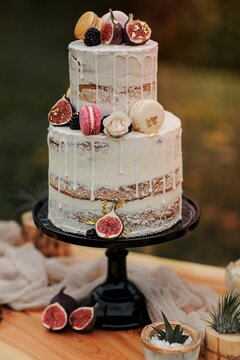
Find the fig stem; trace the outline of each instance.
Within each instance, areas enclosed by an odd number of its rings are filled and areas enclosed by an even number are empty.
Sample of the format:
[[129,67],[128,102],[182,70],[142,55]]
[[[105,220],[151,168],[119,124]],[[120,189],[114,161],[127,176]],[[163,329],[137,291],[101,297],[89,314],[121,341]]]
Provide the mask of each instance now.
[[59,294],[64,292],[66,288],[66,286],[64,286],[60,289]]
[[97,301],[93,307],[95,309],[97,309],[100,305]]

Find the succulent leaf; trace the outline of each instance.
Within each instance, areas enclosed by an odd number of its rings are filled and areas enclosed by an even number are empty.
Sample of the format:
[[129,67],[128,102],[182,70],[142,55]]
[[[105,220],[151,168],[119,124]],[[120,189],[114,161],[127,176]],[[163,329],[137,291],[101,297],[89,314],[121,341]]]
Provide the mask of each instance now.
[[153,327],[156,332],[156,336],[161,340],[164,340],[170,343],[175,343],[184,344],[184,343],[188,338],[189,336],[183,334],[183,328],[181,328],[180,324],[177,324],[174,329],[173,329],[166,316],[162,311],[162,314],[165,326],[165,330],[163,330],[159,327]]
[[210,316],[212,320],[208,322],[211,327],[216,331],[223,334],[233,334],[240,333],[240,292],[235,291],[231,291],[224,294],[224,296],[220,298],[217,307],[213,311],[209,311]]

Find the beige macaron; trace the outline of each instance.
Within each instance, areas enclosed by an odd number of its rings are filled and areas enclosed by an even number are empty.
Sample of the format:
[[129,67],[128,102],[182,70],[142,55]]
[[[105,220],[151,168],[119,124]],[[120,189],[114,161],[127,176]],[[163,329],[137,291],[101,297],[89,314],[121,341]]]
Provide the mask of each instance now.
[[86,32],[89,28],[96,28],[99,30],[101,29],[102,21],[94,12],[90,11],[89,11],[87,12],[86,12],[81,16],[77,22],[75,27],[74,32],[75,37],[82,40],[83,39]]
[[165,113],[163,108],[161,104],[154,100],[149,99],[147,100],[141,100],[135,103],[131,109],[129,115],[130,119],[131,119],[134,130],[142,132],[149,135],[153,135],[157,133],[162,125],[164,121]]

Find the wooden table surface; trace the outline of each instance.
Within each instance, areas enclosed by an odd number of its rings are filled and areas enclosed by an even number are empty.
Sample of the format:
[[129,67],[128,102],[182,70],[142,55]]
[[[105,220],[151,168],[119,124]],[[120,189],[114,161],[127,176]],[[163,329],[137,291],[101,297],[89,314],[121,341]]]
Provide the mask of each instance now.
[[[140,335],[141,329],[130,330],[126,331],[107,331],[95,329],[89,333],[84,334],[80,334],[69,329],[61,333],[51,332],[42,327],[40,319],[41,315],[41,311],[28,311],[18,312],[4,308],[4,319],[0,326],[0,360],[93,360],[97,359],[102,360],[144,360],[143,347],[140,340]],[[166,265],[171,267],[184,279],[192,283],[206,285],[219,293],[223,293],[225,289],[224,284],[224,269],[215,267],[172,260],[165,259],[148,255],[129,253],[127,262],[139,263],[139,262],[153,266]],[[83,247],[71,246],[71,252],[73,256],[81,256],[91,259],[96,259],[104,254],[104,250],[87,248]],[[204,359],[203,354],[201,354],[200,359]]]

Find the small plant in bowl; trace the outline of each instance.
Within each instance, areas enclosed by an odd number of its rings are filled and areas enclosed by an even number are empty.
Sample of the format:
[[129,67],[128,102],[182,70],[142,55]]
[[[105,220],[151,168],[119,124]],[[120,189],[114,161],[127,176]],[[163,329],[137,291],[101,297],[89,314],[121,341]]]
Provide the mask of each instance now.
[[200,332],[193,329],[185,325],[179,323],[175,321],[173,322],[169,322],[165,314],[162,311],[163,321],[165,322],[160,322],[148,325],[144,327],[141,334],[141,338],[144,348],[145,358],[148,360],[171,360],[198,360],[200,350],[201,336]]
[[228,359],[235,360],[240,360],[240,291],[231,291],[224,294],[219,300],[217,307],[213,311],[209,312],[211,319],[206,327],[205,343],[206,353],[206,359],[209,360],[215,359],[222,360]]

